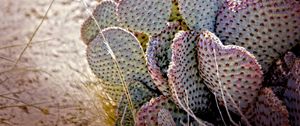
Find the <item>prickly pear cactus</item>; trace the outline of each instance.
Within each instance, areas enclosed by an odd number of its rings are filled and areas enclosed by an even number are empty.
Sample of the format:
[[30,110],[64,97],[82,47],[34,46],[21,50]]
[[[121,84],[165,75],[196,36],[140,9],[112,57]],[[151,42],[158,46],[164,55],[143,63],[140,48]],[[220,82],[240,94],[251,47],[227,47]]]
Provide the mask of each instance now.
[[81,37],[83,41],[87,44],[93,40],[98,34],[99,33],[99,29],[103,29],[112,26],[118,26],[119,24],[117,20],[117,16],[116,9],[117,5],[115,2],[111,1],[102,1],[95,9],[93,12],[93,15],[89,17],[88,18],[83,24],[81,28]]
[[180,24],[176,22],[177,23],[172,23],[160,33],[158,35],[152,36],[148,47],[146,57],[147,55],[147,63],[148,69],[153,80],[156,85],[161,92],[165,95],[166,95],[170,94],[168,82],[167,77],[167,72],[171,59],[172,52],[171,48],[170,48],[173,41],[173,39],[178,31],[183,29],[180,25]]
[[110,84],[114,84],[118,86],[122,84],[122,77],[126,83],[130,82],[130,80],[134,80],[139,81],[143,83],[154,90],[156,90],[156,88],[152,81],[152,80],[147,70],[145,58],[141,46],[136,38],[129,32],[120,28],[112,27],[101,30],[102,34],[100,34],[88,45],[87,52],[87,58],[91,69],[96,75],[100,79],[101,79]]
[[136,118],[132,116],[132,111],[137,111],[140,107],[141,106],[148,101],[153,97],[156,97],[156,94],[152,92],[144,85],[140,82],[136,81],[131,81],[130,85],[128,86],[129,94],[130,98],[131,96],[132,105],[133,103],[133,108],[130,108],[128,100],[125,93],[124,92],[122,98],[120,101],[118,105],[117,114],[116,112],[117,118],[117,124],[115,125],[121,125],[119,126],[126,125],[134,125],[133,117],[134,118]]
[[254,125],[259,125],[264,126],[262,125],[275,126],[289,126],[288,112],[286,108],[283,104],[282,101],[277,98],[271,89],[267,88],[265,88],[260,91],[256,101],[254,110],[249,110],[253,112],[253,116],[249,119],[253,126]]
[[113,101],[117,101],[121,98],[124,93],[123,93],[124,91],[123,86],[120,84],[115,84],[110,82],[106,82],[102,80],[101,79],[98,83],[102,85],[103,90]]
[[290,74],[291,78],[288,81],[287,88],[284,93],[284,98],[288,111],[289,109],[289,113],[291,124],[293,126],[295,126],[300,125],[299,118],[300,120],[300,113],[299,115],[300,109],[300,59],[299,59],[297,60],[296,60],[292,68],[291,75]]
[[200,37],[197,44],[198,50],[198,57],[200,74],[208,88],[214,93],[219,101],[223,104],[227,101],[228,108],[234,112],[238,114],[238,110],[236,109],[241,109],[243,112],[251,104],[257,95],[258,91],[262,86],[263,75],[260,69],[260,65],[256,61],[254,56],[241,47],[235,46],[224,46],[219,39],[212,33],[206,30],[201,32]]
[[198,36],[196,32],[181,32],[176,34],[176,36],[173,41],[172,48],[172,61],[169,66],[168,75],[170,87],[172,92],[172,96],[176,104],[180,106],[179,103],[180,102],[186,107],[194,111],[201,110],[199,111],[206,112],[209,107],[211,95],[206,86],[202,83],[202,79],[200,78],[198,69],[197,68],[197,59],[196,52],[197,54],[196,47],[197,36]]
[[203,28],[213,31],[215,30],[216,17],[219,9],[222,5],[222,0],[178,0],[179,6],[179,10],[187,24],[190,28],[196,31],[198,31],[202,29]]
[[159,97],[151,99],[149,102],[145,103],[137,113],[136,122],[135,124],[138,126],[155,125],[157,125],[163,122],[159,122],[157,121],[162,119],[158,115],[158,113],[162,110],[168,110],[171,114],[173,118],[173,120],[177,125],[180,124],[180,120],[183,121],[187,121],[187,117],[182,110],[179,110],[178,108],[168,97],[164,96],[159,96]]
[[267,72],[270,66],[274,60],[278,58],[294,46],[300,42],[300,20],[299,22],[300,14],[300,2],[297,0],[241,0],[239,3],[235,2],[226,4],[224,8],[221,10],[217,20],[217,29],[216,31],[222,42],[226,44],[230,44],[242,46],[255,55],[255,56],[265,72]]
[[159,126],[172,126],[176,125],[170,112],[169,111],[169,110],[164,109],[160,109],[158,113],[157,121]]
[[170,0],[121,0],[118,5],[117,12],[119,16],[121,23],[125,25],[124,26],[137,31],[141,32],[145,32],[151,35],[153,35],[160,32],[161,31],[167,26],[167,22],[170,16],[171,12],[172,1]]
[[[119,0],[115,2],[110,0],[104,0],[95,9],[92,16],[83,23],[80,35],[87,46],[87,59],[93,73],[101,80],[99,83],[105,92],[118,106],[116,112],[116,125],[135,125],[139,126],[154,125],[239,125],[271,125],[275,126],[288,125],[299,126],[299,77],[299,53],[296,46],[300,41],[300,2],[296,0]],[[295,55],[287,51],[294,51]]]

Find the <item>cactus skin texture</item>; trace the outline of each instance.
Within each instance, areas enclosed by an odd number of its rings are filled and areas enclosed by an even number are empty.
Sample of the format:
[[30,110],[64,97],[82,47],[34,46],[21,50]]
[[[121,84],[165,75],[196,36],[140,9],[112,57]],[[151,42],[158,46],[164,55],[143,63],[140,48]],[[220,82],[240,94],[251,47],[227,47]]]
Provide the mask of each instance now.
[[242,3],[232,4],[235,3],[227,4],[225,8],[221,10],[217,20],[217,29],[216,31],[222,42],[226,44],[230,44],[237,45],[244,47],[249,51],[254,54],[261,66],[266,73],[271,64],[282,55],[284,54],[293,47],[300,42],[300,2],[297,0],[242,0]]
[[291,123],[292,126],[296,126],[300,125],[300,121],[299,123],[300,117],[300,80],[300,58],[298,58],[294,63],[293,68],[292,66],[291,76],[289,80],[288,81],[287,88],[284,93],[284,98],[287,108],[288,109]]
[[[135,110],[132,111],[138,110],[142,105],[148,101],[153,97],[156,97],[157,95],[149,90],[147,87],[140,82],[136,81],[131,81],[130,85],[128,87],[130,96]],[[119,103],[117,111],[117,120],[118,120],[116,125],[121,125],[119,126],[128,125],[134,125],[133,117],[132,116],[131,110],[129,106],[128,101],[125,95],[125,93],[122,97],[122,98]],[[125,109],[126,107],[126,111]],[[121,121],[122,119],[122,123]]]
[[176,124],[178,125],[180,120],[186,120],[187,117],[186,116],[183,112],[182,114],[183,111],[178,109],[178,108],[172,101],[172,100],[165,96],[159,96],[159,97],[151,99],[149,102],[145,103],[137,113],[136,122],[135,124],[138,126],[154,125],[158,125],[158,113],[163,109],[164,109],[168,110],[171,114]]
[[172,1],[170,0],[121,0],[118,5],[117,12],[119,16],[120,21],[124,26],[128,28],[139,32],[144,32],[153,35],[160,32],[167,26],[167,22],[169,18],[171,13]]
[[116,102],[117,101],[123,96],[123,86],[119,84],[115,84],[110,82],[107,82],[100,80],[98,83],[102,85],[103,90],[112,100]]
[[194,111],[198,111],[205,112],[209,108],[210,102],[211,94],[206,87],[202,82],[202,80],[199,75],[199,72],[197,68],[197,59],[196,52],[197,54],[196,47],[197,36],[198,36],[196,32],[180,32],[176,34],[176,35],[173,41],[172,48],[172,61],[170,64],[168,72],[169,84],[171,88],[173,99],[177,105],[179,101],[183,104],[188,104],[184,107],[187,107]]
[[176,125],[170,112],[169,111],[169,110],[164,109],[160,109],[158,113],[158,120],[157,118],[158,124],[160,126],[172,126]]
[[154,36],[152,36],[147,49],[147,55],[146,53],[147,59],[147,63],[148,69],[153,80],[156,85],[161,92],[165,95],[166,95],[170,94],[168,82],[167,77],[167,72],[169,65],[171,61],[172,50],[170,48],[173,41],[173,39],[178,31],[183,29],[184,28],[180,26],[180,24],[176,22],[177,23],[171,23],[160,33]]
[[[200,74],[208,88],[215,94],[219,102],[224,103],[220,89],[223,88],[224,92],[225,99],[227,103],[229,109],[238,114],[237,106],[243,111],[252,103],[254,99],[257,95],[258,91],[262,86],[263,74],[260,69],[260,65],[256,61],[254,56],[241,47],[231,45],[229,46],[225,46],[220,42],[219,38],[212,33],[206,30],[201,32],[199,42],[197,43],[198,51],[198,57]],[[229,97],[233,97],[234,103],[233,103]],[[215,73],[219,72],[219,76]],[[219,87],[221,83],[222,87]]]
[[153,90],[157,90],[147,70],[146,63],[143,52],[141,46],[136,38],[129,32],[123,29],[114,27],[110,27],[102,30],[103,35],[105,36],[105,41],[100,33],[88,46],[87,51],[87,57],[90,67],[97,77],[102,80],[109,83],[113,86],[112,84],[116,84],[118,86],[122,84],[119,74],[120,71],[118,70],[114,60],[111,56],[107,51],[107,45],[103,42],[107,41],[107,42],[115,56],[120,68],[122,74],[124,78],[127,83],[131,80],[141,81],[140,82],[146,85]]
[[288,116],[289,118],[288,112],[286,108],[283,104],[281,100],[279,100],[270,88],[263,88],[259,93],[259,94],[255,103],[254,111],[253,109],[252,111],[253,115],[249,117],[249,119],[252,124],[252,125],[265,126],[289,126],[289,121]]
[[178,0],[179,5],[179,10],[182,15],[183,18],[186,22],[190,29],[192,29],[196,31],[200,31],[203,28],[207,29],[211,31],[214,31],[215,29],[216,18],[218,11],[222,4],[221,0]]
[[[100,29],[102,29],[113,26],[119,26],[119,22],[117,20],[117,16],[116,9],[117,5],[115,2],[107,0],[100,2],[100,4],[94,9],[93,14],[92,16],[88,17],[88,18],[83,24],[81,28],[81,37],[84,42],[84,43],[88,44],[90,42],[98,35],[99,31],[97,24],[99,25]],[[91,17],[94,16],[95,20]]]
[[[300,118],[300,71],[299,51],[296,47],[300,45],[300,0],[294,0],[119,0],[115,1],[109,0],[103,0],[95,9],[93,13],[95,20],[90,16],[83,23],[81,30],[81,38],[87,46],[87,60],[92,71],[100,81],[99,84],[114,102],[118,104],[116,112],[116,125],[158,126],[179,125],[234,125],[225,111],[227,107],[235,122],[244,125],[250,124],[260,126],[268,125],[275,126],[298,126]],[[129,93],[134,109],[130,108],[124,86],[128,88]],[[218,112],[219,108],[221,113],[224,117],[224,123],[221,119]],[[189,110],[193,112],[195,117],[190,116]]]

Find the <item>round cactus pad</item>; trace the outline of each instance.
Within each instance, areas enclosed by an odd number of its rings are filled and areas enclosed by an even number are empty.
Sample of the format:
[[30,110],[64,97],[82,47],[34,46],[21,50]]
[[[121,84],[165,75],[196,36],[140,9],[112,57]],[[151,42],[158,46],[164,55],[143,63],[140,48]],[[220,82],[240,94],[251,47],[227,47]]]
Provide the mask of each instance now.
[[170,0],[121,0],[118,5],[118,7],[117,12],[120,20],[124,26],[135,31],[149,33],[147,34],[153,35],[160,32],[161,31],[167,26],[167,22],[169,18],[171,13],[171,9],[172,1]]
[[[108,0],[107,0],[100,2],[100,3],[94,10],[92,16],[85,20],[81,28],[81,37],[84,42],[85,43],[87,44],[93,40],[98,34],[100,30],[111,26],[118,26],[119,24],[118,20],[117,22],[116,6],[117,6],[115,2]],[[92,17],[93,15],[94,19]],[[98,27],[97,25],[98,23]]]
[[[205,83],[208,87],[216,96],[218,100],[222,105],[226,101],[228,109],[238,114],[239,114],[239,110],[244,111],[253,101],[257,95],[258,91],[262,87],[263,74],[260,68],[260,66],[257,62],[254,56],[241,47],[235,46],[224,46],[219,39],[212,33],[206,30],[202,30],[199,41],[197,45],[198,52],[198,56],[200,75],[204,80]],[[225,98],[225,101],[222,96],[222,91]]]
[[[87,51],[87,59],[91,69],[96,76],[100,79],[106,82],[113,84],[120,85],[122,84],[120,76],[121,74],[125,82],[128,83],[132,80],[139,81],[144,84],[148,87],[156,91],[156,88],[148,72],[147,68],[144,54],[142,50],[141,46],[133,34],[125,30],[120,28],[111,27],[101,30],[103,34],[99,34],[88,46]],[[116,57],[114,60],[112,56]],[[118,70],[117,64],[120,68]],[[113,55],[111,54],[113,51]]]
[[180,107],[189,108],[194,111],[200,110],[198,111],[205,112],[209,108],[210,100],[209,101],[210,95],[209,91],[203,83],[201,77],[200,79],[199,72],[197,66],[197,49],[196,51],[197,35],[199,35],[195,32],[178,32],[176,36],[173,41],[172,48],[172,61],[170,64],[168,72],[169,84],[171,88],[172,94],[173,99],[177,105],[181,106],[180,105],[179,102],[183,105],[185,105]]
[[258,61],[261,65],[264,71],[267,72],[271,64],[282,55],[284,54],[298,43],[300,42],[300,4],[299,0],[245,0],[240,3],[234,4],[227,4],[223,10],[221,10],[219,15],[217,19],[217,29],[216,31],[222,42],[226,44],[230,44],[237,45],[244,47],[249,51],[254,54]]

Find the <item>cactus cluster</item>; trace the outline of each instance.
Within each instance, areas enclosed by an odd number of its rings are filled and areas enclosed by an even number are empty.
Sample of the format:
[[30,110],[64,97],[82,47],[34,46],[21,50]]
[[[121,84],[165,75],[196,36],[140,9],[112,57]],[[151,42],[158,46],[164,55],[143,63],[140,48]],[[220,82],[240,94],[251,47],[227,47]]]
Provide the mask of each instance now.
[[[81,38],[87,45],[87,59],[92,71],[101,81],[101,85],[111,99],[118,104],[116,112],[116,125],[135,125],[139,126],[152,125],[231,125],[250,125],[295,126],[300,125],[300,58],[296,55],[289,51],[298,44],[300,44],[300,0],[294,0],[121,0],[115,1],[105,0],[100,2],[92,14],[83,24],[81,30]],[[278,65],[277,61],[281,61],[283,65]]]

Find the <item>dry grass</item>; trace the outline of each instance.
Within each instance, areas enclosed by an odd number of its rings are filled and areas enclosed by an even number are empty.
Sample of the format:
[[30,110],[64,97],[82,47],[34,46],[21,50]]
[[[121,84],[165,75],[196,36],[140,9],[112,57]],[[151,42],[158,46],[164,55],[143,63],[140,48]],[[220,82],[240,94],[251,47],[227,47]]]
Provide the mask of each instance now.
[[[15,61],[2,55],[0,52],[1,67],[10,66],[12,67],[8,69],[2,69],[0,72],[0,91],[2,92],[0,95],[0,125],[9,126],[49,125],[64,125],[68,126],[85,125],[114,125],[115,119],[114,115],[116,106],[116,104],[111,102],[106,94],[102,93],[101,87],[97,86],[97,80],[89,73],[84,73],[78,68],[72,65],[68,68],[63,68],[63,70],[76,74],[80,74],[83,81],[77,82],[78,78],[74,78],[74,81],[67,81],[57,73],[57,70],[46,69],[48,64],[42,64],[43,66],[25,65],[28,60],[28,54],[32,52],[32,48],[40,48],[39,44],[51,44],[61,38],[50,36],[50,38],[56,38],[54,39],[47,39],[39,41],[35,41],[36,36],[46,29],[40,29],[46,21],[48,23],[49,18],[48,14],[52,9],[56,9],[54,5],[56,3],[63,2],[58,0],[51,0],[38,25],[31,34],[26,44],[17,44],[13,43],[0,47],[0,50],[4,52],[7,55],[11,55],[11,50],[15,51],[22,48]],[[41,115],[33,121],[32,118],[37,115]],[[57,63],[53,63],[59,66],[61,63]],[[7,61],[7,64],[3,62],[3,60]],[[46,55],[43,60],[48,58]],[[61,3],[65,5],[69,3]],[[59,46],[63,46],[62,42]],[[67,46],[65,50],[69,50]],[[53,52],[45,52],[50,54]]]

